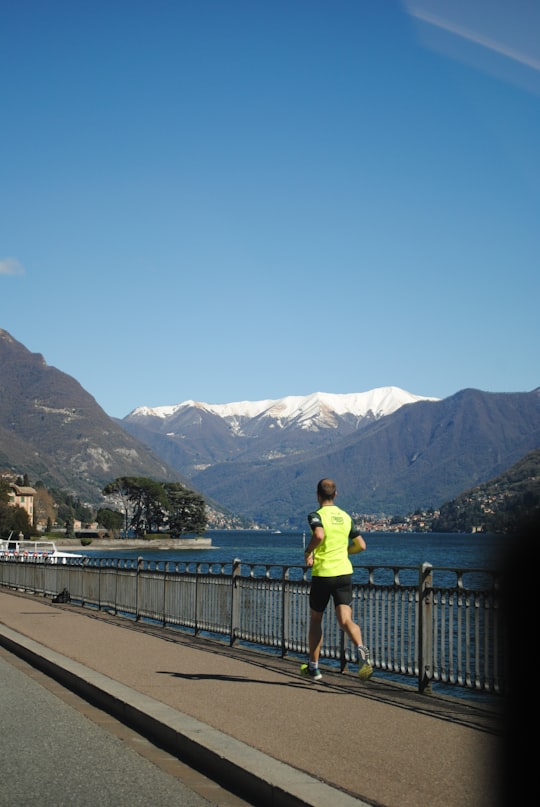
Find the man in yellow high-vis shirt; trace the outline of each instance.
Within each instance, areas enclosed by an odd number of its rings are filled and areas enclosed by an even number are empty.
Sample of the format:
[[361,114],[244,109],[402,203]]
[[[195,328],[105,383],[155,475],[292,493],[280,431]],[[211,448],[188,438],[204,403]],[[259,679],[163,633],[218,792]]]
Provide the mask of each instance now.
[[327,605],[332,597],[339,626],[358,647],[358,676],[363,680],[369,679],[374,672],[368,649],[363,645],[360,627],[352,620],[352,580],[353,568],[348,555],[356,554],[366,549],[365,541],[349,515],[335,505],[336,486],[333,480],[324,478],[319,481],[317,488],[318,509],[307,516],[311,531],[311,538],[305,550],[306,565],[311,568],[309,646],[309,663],[301,665],[301,674],[313,681],[319,681],[322,677],[318,664],[323,635],[322,630],[322,621]]

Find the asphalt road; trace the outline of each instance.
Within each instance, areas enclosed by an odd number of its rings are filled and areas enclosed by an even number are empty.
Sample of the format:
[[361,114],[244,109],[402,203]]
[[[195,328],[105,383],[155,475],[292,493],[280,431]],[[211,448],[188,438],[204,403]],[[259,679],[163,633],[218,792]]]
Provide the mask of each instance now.
[[207,807],[212,804],[233,807],[247,804],[180,762],[110,716],[92,706],[0,647],[0,757],[2,761],[0,784],[0,807],[144,807],[154,804],[164,807]]

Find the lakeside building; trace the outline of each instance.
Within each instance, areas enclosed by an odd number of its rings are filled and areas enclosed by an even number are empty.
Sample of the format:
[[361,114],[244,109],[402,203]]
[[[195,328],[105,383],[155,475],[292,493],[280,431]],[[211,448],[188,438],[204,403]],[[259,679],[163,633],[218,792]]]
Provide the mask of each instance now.
[[18,506],[25,510],[28,515],[30,523],[33,523],[34,517],[34,497],[36,492],[34,488],[27,486],[20,486],[14,483],[9,483],[8,504],[14,506]]

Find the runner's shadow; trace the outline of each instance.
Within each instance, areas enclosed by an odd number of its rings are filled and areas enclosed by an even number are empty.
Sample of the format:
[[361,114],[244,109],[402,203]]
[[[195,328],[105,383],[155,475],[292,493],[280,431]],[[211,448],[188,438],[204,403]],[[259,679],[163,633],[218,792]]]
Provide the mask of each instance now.
[[[161,674],[180,679],[194,681],[205,680],[229,682],[260,684],[264,686],[292,687],[297,687],[306,688],[306,682],[300,681],[295,681],[287,680],[282,682],[274,681],[264,681],[243,676],[197,673],[189,674],[173,671],[156,670],[156,674]],[[309,687],[314,686],[309,681]]]
[[205,680],[228,681],[232,681],[246,683],[248,682],[255,683],[255,681],[244,676],[238,676],[214,674],[200,674],[196,673],[190,674],[186,674],[178,672],[166,671],[157,671],[158,674],[168,675],[172,677],[179,678],[186,680]]

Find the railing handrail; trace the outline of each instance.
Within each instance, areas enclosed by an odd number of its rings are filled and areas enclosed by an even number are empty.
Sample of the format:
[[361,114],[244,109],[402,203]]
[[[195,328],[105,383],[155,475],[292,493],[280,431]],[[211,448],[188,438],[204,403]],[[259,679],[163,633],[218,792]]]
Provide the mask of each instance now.
[[[53,596],[64,588],[70,589],[71,601],[85,607],[108,608],[137,620],[152,619],[160,624],[228,637],[231,644],[243,641],[282,652],[307,653],[309,571],[306,566],[244,562],[240,559],[199,561],[93,558],[86,556],[58,565],[42,559],[0,558],[0,584]],[[500,580],[498,571],[478,568],[434,567],[427,562],[419,565],[354,565],[353,605],[365,639],[374,656],[375,668],[394,675],[416,678],[419,692],[430,691],[434,682],[497,694],[505,692],[505,659],[506,634],[499,617]],[[321,657],[339,665],[342,671],[355,661],[356,650],[340,630],[332,609],[328,611]]]

